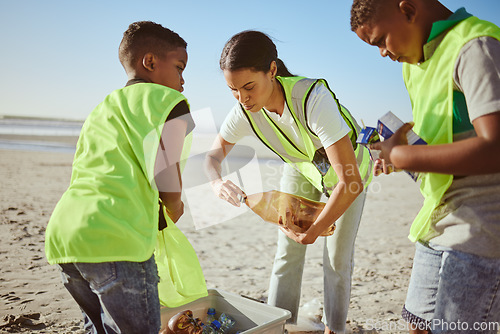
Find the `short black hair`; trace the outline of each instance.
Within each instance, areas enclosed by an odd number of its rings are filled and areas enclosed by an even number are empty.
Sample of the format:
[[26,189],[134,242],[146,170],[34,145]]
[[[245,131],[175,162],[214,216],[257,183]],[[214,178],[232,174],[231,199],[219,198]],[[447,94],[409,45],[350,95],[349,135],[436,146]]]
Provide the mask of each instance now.
[[119,47],[119,60],[126,71],[134,66],[146,53],[150,52],[160,57],[164,56],[168,52],[180,47],[187,48],[187,43],[179,35],[171,30],[151,21],[138,21],[129,25],[128,29],[124,32],[122,40]]
[[367,24],[371,24],[377,16],[380,9],[385,7],[385,5],[390,1],[384,0],[354,0],[351,9],[351,19],[350,17],[351,29],[352,31],[356,31],[360,27]]

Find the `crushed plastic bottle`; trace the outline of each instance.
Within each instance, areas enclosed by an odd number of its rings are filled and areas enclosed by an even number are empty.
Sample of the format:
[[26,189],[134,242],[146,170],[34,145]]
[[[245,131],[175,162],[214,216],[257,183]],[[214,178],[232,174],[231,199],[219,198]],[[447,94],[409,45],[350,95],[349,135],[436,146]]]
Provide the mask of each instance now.
[[202,334],[215,334],[219,333],[221,327],[221,323],[217,320],[213,320],[210,324],[204,326]]
[[[264,220],[271,223],[286,227],[297,232],[305,232],[317,218],[325,206],[325,203],[310,200],[303,197],[274,190],[265,192],[248,195],[244,200],[245,204],[255,213]],[[328,236],[333,234],[335,229],[335,222],[325,231],[320,236]]]
[[231,328],[235,325],[236,321],[230,316],[224,313],[222,313],[219,318],[220,328],[218,332],[218,334],[228,334]]

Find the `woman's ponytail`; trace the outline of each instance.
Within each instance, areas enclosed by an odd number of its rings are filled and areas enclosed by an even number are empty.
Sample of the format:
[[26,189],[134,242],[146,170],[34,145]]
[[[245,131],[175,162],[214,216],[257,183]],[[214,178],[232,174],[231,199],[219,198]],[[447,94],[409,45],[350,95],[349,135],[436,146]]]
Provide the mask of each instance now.
[[276,59],[277,69],[277,76],[287,77],[291,77],[295,76],[294,74],[290,73],[284,62],[279,58]]

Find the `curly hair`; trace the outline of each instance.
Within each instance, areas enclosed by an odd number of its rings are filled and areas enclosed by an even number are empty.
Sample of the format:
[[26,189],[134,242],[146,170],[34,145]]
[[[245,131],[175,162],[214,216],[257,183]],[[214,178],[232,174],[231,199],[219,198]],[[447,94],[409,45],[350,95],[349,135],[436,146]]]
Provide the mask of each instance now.
[[129,25],[128,29],[124,32],[122,40],[119,47],[119,59],[122,65],[126,70],[133,67],[146,53],[150,52],[162,58],[167,52],[179,47],[187,48],[187,43],[179,35],[171,30],[151,21],[138,21]]
[[384,9],[383,8],[391,1],[387,0],[354,0],[351,9],[351,15],[350,22],[352,31],[356,31],[360,27],[364,25],[372,23],[375,18],[376,18],[379,11]]

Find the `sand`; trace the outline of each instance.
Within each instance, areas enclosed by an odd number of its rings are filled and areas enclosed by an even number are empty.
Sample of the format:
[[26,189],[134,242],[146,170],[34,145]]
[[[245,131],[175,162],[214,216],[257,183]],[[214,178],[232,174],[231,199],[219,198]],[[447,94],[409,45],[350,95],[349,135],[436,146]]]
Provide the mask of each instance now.
[[[44,232],[52,210],[69,183],[73,154],[29,151],[0,150],[0,260],[0,333],[20,332],[31,333],[83,333],[79,308],[62,285],[57,268],[47,263],[44,253]],[[398,333],[406,331],[391,328],[398,325],[410,275],[414,246],[407,238],[410,224],[423,202],[416,185],[404,172],[375,178],[369,191],[356,243],[355,263],[352,294],[347,327],[349,333]],[[202,152],[207,148],[198,144],[194,156],[187,165],[184,180],[186,213],[177,224],[195,247],[206,278],[207,286],[265,301],[267,297],[268,281],[275,251],[278,230],[276,226],[265,222],[247,209],[233,210],[228,204],[214,197],[200,169]],[[242,170],[239,177],[248,193],[277,188],[281,163],[257,149],[258,154],[252,161],[245,150],[236,152],[229,168]],[[322,239],[309,246],[304,272],[301,305],[321,304],[323,295],[322,260]],[[372,329],[375,323],[379,329]]]

